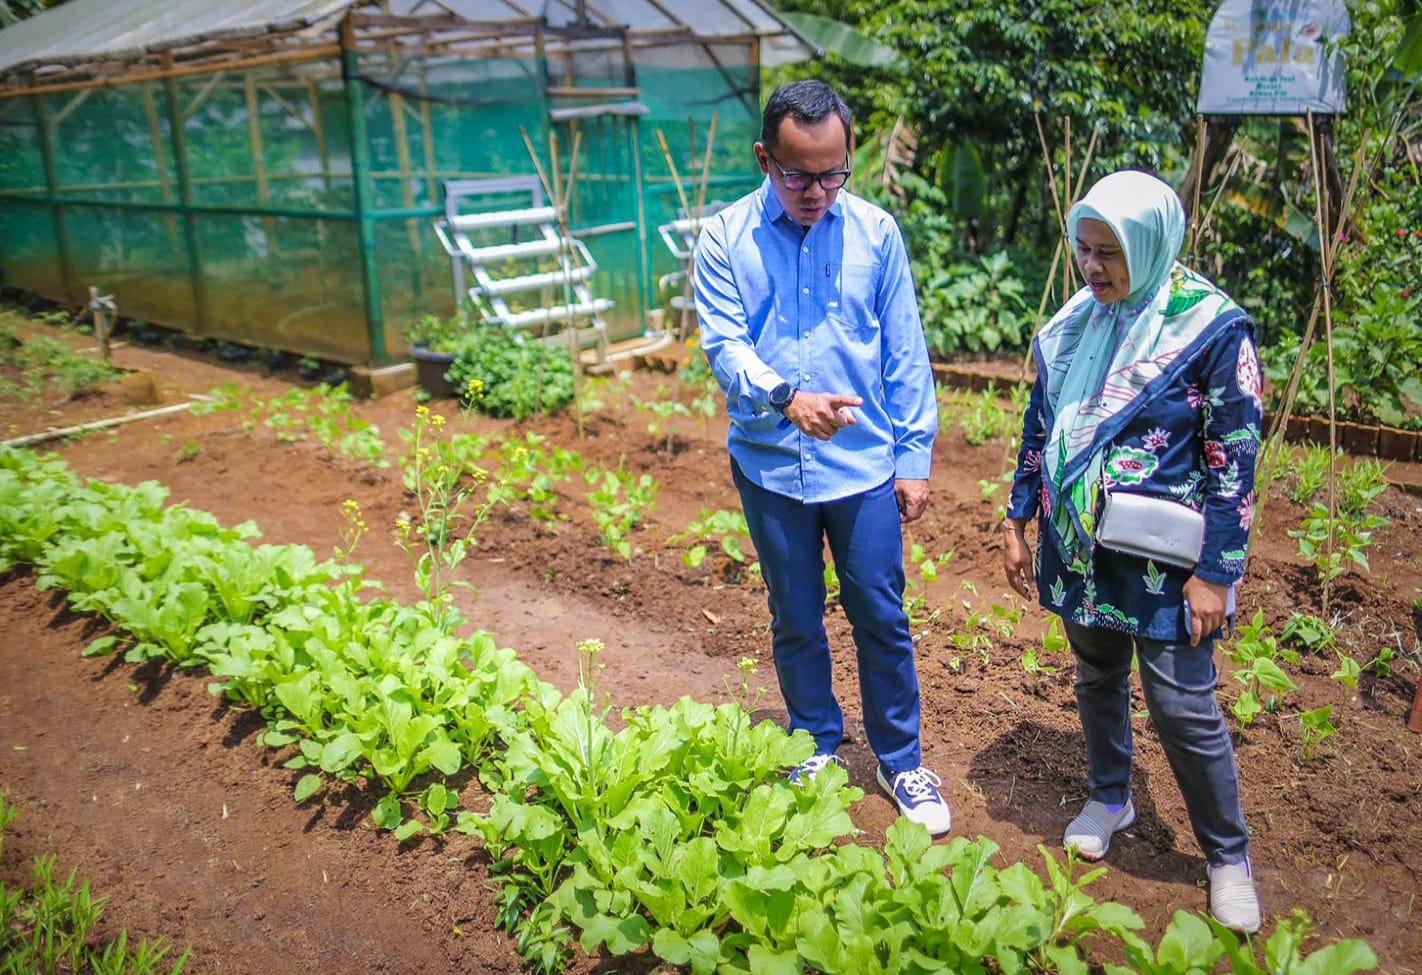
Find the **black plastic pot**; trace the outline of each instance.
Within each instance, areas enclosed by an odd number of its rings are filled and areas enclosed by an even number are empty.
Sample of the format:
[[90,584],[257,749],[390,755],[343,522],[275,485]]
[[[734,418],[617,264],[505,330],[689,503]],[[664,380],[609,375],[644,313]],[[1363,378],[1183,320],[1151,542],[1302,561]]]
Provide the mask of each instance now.
[[440,398],[449,398],[455,395],[453,386],[445,376],[455,358],[454,354],[432,350],[422,343],[417,343],[411,347],[410,354],[415,364],[418,383],[432,396]]

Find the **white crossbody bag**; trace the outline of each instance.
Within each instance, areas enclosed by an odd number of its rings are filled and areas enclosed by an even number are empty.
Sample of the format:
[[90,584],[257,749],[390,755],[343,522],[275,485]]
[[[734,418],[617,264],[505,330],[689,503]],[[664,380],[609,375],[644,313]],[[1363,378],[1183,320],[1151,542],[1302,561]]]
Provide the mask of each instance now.
[[1199,560],[1204,538],[1204,516],[1183,503],[1147,495],[1108,491],[1096,532],[1096,542],[1111,550],[1192,570]]

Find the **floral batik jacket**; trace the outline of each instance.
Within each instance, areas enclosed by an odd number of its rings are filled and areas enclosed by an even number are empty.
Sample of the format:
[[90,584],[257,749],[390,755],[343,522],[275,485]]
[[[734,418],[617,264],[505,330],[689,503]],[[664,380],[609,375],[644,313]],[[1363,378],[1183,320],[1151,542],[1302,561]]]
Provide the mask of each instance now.
[[[1179,501],[1205,514],[1203,553],[1193,573],[1208,582],[1234,586],[1242,578],[1255,500],[1254,481],[1262,418],[1261,379],[1250,319],[1238,307],[1215,322],[1122,412],[1119,423],[1102,425],[1100,435],[1105,453],[1101,489],[1147,494]],[[1191,571],[1094,546],[1069,558],[1046,517],[1041,518],[1035,568],[1040,601],[1045,608],[1076,624],[1113,629],[1164,642],[1188,641],[1189,627],[1182,591]],[[1048,372],[1039,352],[1038,375],[1029,399],[1015,477],[1006,513],[1012,519],[1028,519],[1040,513],[1050,516],[1051,497],[1042,477],[1042,451],[1050,438],[1052,418],[1042,377]]]

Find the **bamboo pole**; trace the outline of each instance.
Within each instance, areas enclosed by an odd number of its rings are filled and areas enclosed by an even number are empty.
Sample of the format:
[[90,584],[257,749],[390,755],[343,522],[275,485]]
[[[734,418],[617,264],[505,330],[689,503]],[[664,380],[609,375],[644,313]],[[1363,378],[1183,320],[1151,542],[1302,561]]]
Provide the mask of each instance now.
[[[700,214],[692,209],[680,172],[663,131],[659,128],[655,130],[655,135],[672,178],[672,181],[682,208],[688,220],[698,221]],[[679,313],[677,321],[677,335],[679,343],[685,340],[685,324],[689,309],[684,306]],[[690,283],[691,267],[689,264],[684,273],[682,298],[688,297],[688,288]]]
[[428,83],[426,70],[422,62],[420,69],[419,119],[421,126],[421,141],[426,173],[426,182],[427,200],[430,205],[438,205],[440,200],[439,184],[435,174],[437,166],[431,106],[428,97]]
[[[1079,171],[1074,181],[1069,167],[1065,169],[1060,190],[1064,191],[1063,198],[1059,198],[1059,190],[1053,169],[1052,154],[1040,121],[1040,113],[1036,113],[1037,128],[1047,167],[1048,182],[1059,224],[1058,240],[1033,324],[1033,333],[1021,360],[1017,381],[1019,386],[1025,382],[1029,365],[1032,361],[1032,340],[1041,329],[1059,263],[1071,264],[1071,259],[1065,255],[1070,243],[1067,239],[1066,217],[1074,198],[1078,198],[1090,167],[1100,130],[1099,125],[1094,127]],[[1002,470],[1004,474],[1015,465],[1011,437],[1005,449]],[[1063,295],[1063,304],[1070,296],[1071,272],[1068,266],[1062,269],[1067,288]]]
[[56,128],[74,111],[82,105],[93,93],[92,89],[81,91],[53,116],[51,124]]
[[358,55],[354,45],[354,32],[348,15],[341,23],[341,63],[350,145],[354,211],[358,229],[357,242],[369,345],[374,363],[381,365],[388,363],[380,283],[375,257],[375,228],[371,212],[374,208],[373,193],[369,177],[370,172],[368,134],[359,73]]
[[[167,153],[152,87],[144,84],[141,90],[141,94],[153,155],[161,202],[168,204],[173,203],[173,192],[169,175]],[[164,215],[164,221],[169,253],[175,260],[179,252],[177,239],[178,234],[176,217],[170,212]]]
[[[640,280],[640,303],[646,308],[650,308],[653,295],[653,286],[648,242],[649,238],[645,194],[646,190],[642,165],[640,142],[640,126],[638,117],[634,114],[630,119],[628,135],[633,174],[633,189],[635,200],[635,218],[638,249],[638,268]],[[643,319],[643,332],[647,331],[645,313]]]
[[[520,126],[520,134],[544,189],[554,206],[560,239],[560,267],[563,272],[562,287],[566,315],[565,328],[569,350],[573,363],[573,382],[575,423],[579,439],[586,437],[580,392],[580,381],[582,374],[582,362],[577,340],[573,302],[574,295],[571,276],[571,233],[568,208],[568,201],[576,186],[578,163],[581,146],[580,133],[574,136],[568,179],[563,181],[556,130],[550,128],[548,139],[551,166],[545,170],[525,128]],[[542,360],[540,356],[538,375],[536,379],[536,396],[541,398]],[[546,341],[549,321],[545,319],[540,341]]]
[[1193,198],[1193,203],[1190,213],[1192,217],[1189,243],[1187,252],[1192,268],[1196,262],[1197,248],[1201,230],[1199,216],[1199,204],[1203,179],[1205,144],[1207,133],[1207,121],[1205,115],[1197,115],[1196,133],[1197,137],[1195,150],[1196,156],[1196,175]]
[[306,81],[308,101],[311,109],[313,134],[315,138],[318,157],[320,161],[320,171],[324,189],[330,190],[332,177],[319,89],[317,82],[313,80]]
[[[1312,345],[1323,302],[1323,288],[1315,294],[1314,302],[1299,347],[1300,351],[1285,387],[1278,416],[1273,425],[1269,440],[1261,450],[1259,467],[1266,472],[1265,480],[1256,482],[1256,502],[1254,512],[1254,533],[1259,534],[1263,530],[1266,500],[1277,458],[1284,448],[1284,434],[1297,399],[1297,394],[1308,351]],[[1365,160],[1372,135],[1371,129],[1364,130],[1353,160],[1353,167],[1339,213],[1339,227],[1347,225],[1363,172],[1373,172],[1383,151],[1396,133],[1402,115],[1399,111],[1389,128],[1388,133],[1378,145],[1372,160]]]
[[184,108],[183,113],[184,120],[192,116],[202,106],[215,90],[225,75],[225,71],[217,70],[207,82]]
[[[258,205],[263,211],[270,207],[270,185],[268,181],[260,114],[260,100],[254,75],[249,71],[244,78],[245,99]],[[272,218],[266,216],[263,220],[263,229],[269,255],[275,257],[279,250],[275,224]]]
[[192,394],[193,401],[166,406],[138,413],[132,413],[72,426],[47,430],[39,433],[16,437],[0,442],[2,446],[20,447],[55,439],[71,436],[89,431],[121,425],[137,420],[161,416],[190,409],[199,402],[211,401],[211,397],[205,395]]
[[43,96],[36,96],[32,101],[37,140],[44,169],[46,193],[58,255],[62,289],[65,299],[72,301],[75,293],[72,250],[64,208],[60,201],[60,187],[54,141],[54,130]]
[[[719,112],[713,111],[696,191],[695,208],[690,217],[694,222],[696,230],[695,240],[699,240],[700,223],[704,218],[705,203],[717,127]],[[692,254],[683,283],[683,304],[678,323],[678,341],[685,343],[688,337],[687,321],[690,316],[693,305],[692,273],[696,247],[693,242]]]
[[[388,97],[392,120],[393,135],[395,144],[402,203],[406,209],[414,208],[415,202],[411,181],[413,177],[412,162],[408,142],[408,132],[405,117],[406,108],[404,96],[396,92],[391,92]],[[406,220],[407,231],[410,247],[417,260],[422,253],[422,237],[414,220]]]
[[[1331,567],[1335,545],[1335,525],[1337,509],[1337,440],[1334,348],[1332,334],[1331,300],[1333,265],[1335,243],[1324,215],[1327,211],[1326,186],[1320,166],[1314,114],[1310,108],[1306,115],[1310,144],[1311,171],[1315,182],[1315,215],[1320,241],[1320,255],[1322,274],[1322,305],[1327,358],[1328,404],[1330,455],[1328,487],[1328,528],[1325,553]],[[1322,587],[1322,615],[1327,620],[1331,591],[1332,580],[1326,573]]]
[[178,183],[179,202],[183,210],[185,246],[190,284],[193,294],[196,324],[200,333],[212,326],[211,313],[196,212],[192,208],[196,202],[186,144],[185,119],[176,76],[168,76],[163,81],[174,167]]
[[[111,77],[87,79],[82,81],[59,83],[12,89],[0,89],[0,100],[40,94],[50,94],[91,88],[95,89],[110,88],[152,81],[161,81],[194,75],[203,75],[226,70],[241,70],[249,68],[312,62],[337,58],[342,52],[339,44],[327,44],[304,48],[299,51],[277,53],[214,63],[168,67]],[[165,59],[171,63],[171,55]]]

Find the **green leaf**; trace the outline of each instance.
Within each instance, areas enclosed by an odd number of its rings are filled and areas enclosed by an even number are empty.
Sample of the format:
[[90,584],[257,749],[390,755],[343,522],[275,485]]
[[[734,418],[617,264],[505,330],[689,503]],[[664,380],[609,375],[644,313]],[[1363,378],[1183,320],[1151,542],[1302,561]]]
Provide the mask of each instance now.
[[797,919],[799,930],[796,946],[803,958],[820,971],[829,972],[847,971],[847,960],[838,928],[822,910],[807,910],[802,912]]
[[[981,220],[986,217],[988,201],[988,178],[978,149],[972,143],[962,142],[951,147],[951,185],[943,187],[949,194],[953,212],[963,220]],[[982,327],[977,330],[980,336],[984,336],[989,329]],[[996,342],[991,342],[988,347],[995,347]]]
[[759,943],[750,945],[747,955],[752,975],[801,975],[803,969],[798,953],[794,951],[777,952]]
[[86,657],[108,655],[113,653],[120,643],[120,638],[116,636],[104,636],[96,639],[86,646],[82,652],[82,656]]
[[651,935],[649,923],[640,915],[617,918],[599,914],[588,920],[580,939],[580,944],[585,952],[592,955],[600,945],[606,944],[608,951],[615,955],[625,955],[637,950],[649,940]]
[[1361,670],[1360,666],[1355,659],[1345,654],[1339,653],[1339,669],[1329,676],[1333,679],[1350,687],[1356,687]]
[[1275,690],[1287,691],[1294,689],[1295,685],[1279,665],[1266,658],[1258,658],[1252,666],[1255,678],[1259,681],[1260,686]]
[[674,930],[669,928],[659,928],[652,939],[652,950],[660,958],[675,965],[684,966],[690,962],[692,955],[690,942]]
[[402,842],[410,838],[424,829],[423,825],[417,820],[411,819],[404,822],[394,830],[393,834],[397,841]]
[[1405,35],[1394,56],[1394,65],[1404,78],[1410,80],[1422,71],[1422,14],[1414,13],[1408,20],[1409,24]]
[[1067,945],[1049,945],[1043,948],[1042,953],[1051,964],[1050,970],[1065,975],[1089,975],[1090,968],[1073,945]]
[[331,773],[343,770],[361,756],[363,749],[362,742],[353,732],[347,731],[328,742],[322,747],[319,763],[322,770]]
[[392,793],[387,795],[378,802],[371,815],[377,828],[386,830],[393,829],[400,825],[404,820],[399,797]]
[[1291,969],[1292,975],[1348,975],[1360,971],[1370,971],[1377,968],[1378,962],[1375,954],[1366,943],[1356,939],[1347,939],[1325,947],[1310,955],[1299,965]]
[[708,837],[696,837],[680,847],[672,859],[673,874],[686,892],[689,901],[698,902],[710,899],[718,884],[720,873],[720,866],[714,840]]
[[1158,950],[1158,959],[1161,965],[1174,966],[1172,970],[1187,971],[1193,968],[1209,971],[1224,949],[1216,941],[1208,924],[1199,915],[1177,911],[1161,939]]
[[421,805],[430,816],[438,816],[444,813],[457,799],[458,794],[440,783],[434,783],[425,791]]
[[724,537],[721,541],[722,548],[726,555],[734,561],[738,563],[745,563],[746,556],[740,542],[735,537]]
[[712,975],[720,958],[721,946],[720,940],[713,930],[703,929],[694,933],[689,940],[691,951],[690,961],[693,975]]
[[1231,711],[1242,726],[1250,724],[1262,710],[1262,705],[1258,696],[1252,692],[1245,692],[1240,694],[1238,698],[1231,706]]
[[460,749],[440,730],[438,738],[427,747],[422,754],[428,758],[430,765],[447,775],[455,775],[461,767],[462,757]]
[[294,800],[298,803],[304,802],[319,790],[323,782],[322,777],[314,773],[308,773],[299,779],[294,790]]
[[787,21],[808,41],[825,52],[833,54],[850,64],[860,67],[902,69],[904,65],[897,51],[865,36],[849,25],[826,17],[804,13],[783,13],[782,18]]

